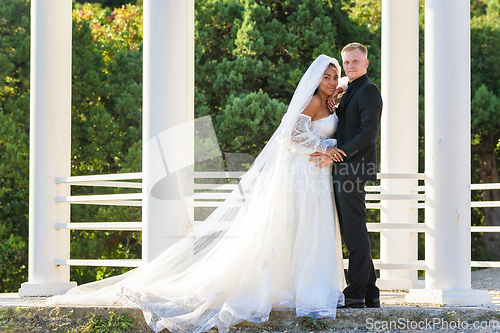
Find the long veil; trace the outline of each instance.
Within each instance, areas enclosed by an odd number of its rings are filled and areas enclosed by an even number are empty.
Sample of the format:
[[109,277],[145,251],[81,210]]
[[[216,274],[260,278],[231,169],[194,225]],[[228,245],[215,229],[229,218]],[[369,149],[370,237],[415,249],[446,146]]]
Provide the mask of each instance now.
[[[285,292],[277,293],[285,282],[272,278],[283,273],[288,254],[284,249],[292,250],[292,245],[287,243],[287,225],[293,218],[293,176],[289,165],[293,156],[287,148],[296,119],[307,105],[321,81],[324,72],[331,63],[335,65],[340,77],[340,67],[336,59],[320,54],[307,70],[300,81],[280,125],[253,164],[230,195],[211,215],[184,238],[150,262],[122,275],[79,286],[70,290],[64,295],[52,297],[47,302],[54,304],[68,304],[73,303],[99,305],[113,302],[132,305],[143,310],[147,322],[156,333],[167,327],[172,332],[202,332],[216,326],[222,331],[227,331],[229,327],[243,320],[258,322],[267,321],[272,306],[276,303],[293,306],[293,295]],[[240,305],[243,298],[245,306]]]

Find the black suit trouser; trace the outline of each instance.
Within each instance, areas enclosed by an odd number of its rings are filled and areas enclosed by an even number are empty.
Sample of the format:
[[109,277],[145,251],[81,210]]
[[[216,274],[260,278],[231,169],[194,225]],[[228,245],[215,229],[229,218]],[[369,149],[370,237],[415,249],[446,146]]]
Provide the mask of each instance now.
[[349,284],[344,290],[344,294],[347,298],[358,299],[371,299],[379,297],[379,291],[375,284],[376,280],[376,276],[371,255],[371,248],[366,224],[365,181],[341,180],[333,180],[336,205],[342,237],[349,253],[349,264],[347,278]]

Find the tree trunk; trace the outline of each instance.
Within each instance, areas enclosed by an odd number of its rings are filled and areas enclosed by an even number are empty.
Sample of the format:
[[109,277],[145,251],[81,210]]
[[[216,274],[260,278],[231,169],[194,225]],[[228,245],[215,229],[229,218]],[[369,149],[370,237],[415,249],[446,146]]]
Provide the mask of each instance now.
[[122,232],[109,237],[106,239],[104,247],[106,251],[110,250],[110,249],[115,247],[120,243],[127,239],[128,237],[132,236],[133,232],[131,231],[122,231]]
[[[473,146],[472,151],[477,152],[479,156],[480,166],[481,183],[499,183],[499,175],[496,161],[497,157],[495,151],[497,140],[493,134],[481,136],[481,142],[479,145]],[[500,260],[500,233],[484,233],[485,257],[490,260]],[[484,210],[484,226],[500,226],[500,207],[486,207]],[[500,190],[484,190],[482,193],[482,197],[483,201],[500,201]]]

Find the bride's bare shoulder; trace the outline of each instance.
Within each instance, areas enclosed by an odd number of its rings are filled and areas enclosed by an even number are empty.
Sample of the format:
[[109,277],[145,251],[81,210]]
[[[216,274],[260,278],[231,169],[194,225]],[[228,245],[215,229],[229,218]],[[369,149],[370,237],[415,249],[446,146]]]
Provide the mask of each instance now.
[[317,95],[313,95],[309,103],[302,113],[303,114],[310,116],[312,118],[318,114],[320,110],[321,104],[321,98]]

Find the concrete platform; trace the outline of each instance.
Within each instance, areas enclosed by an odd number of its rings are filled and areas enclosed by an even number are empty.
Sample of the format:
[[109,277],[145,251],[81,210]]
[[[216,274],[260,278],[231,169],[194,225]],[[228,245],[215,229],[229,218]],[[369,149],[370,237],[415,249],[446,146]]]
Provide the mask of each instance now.
[[[231,332],[316,332],[365,332],[369,330],[389,331],[393,332],[402,331],[411,331],[444,332],[448,329],[452,331],[489,332],[500,332],[500,291],[490,291],[494,303],[488,307],[440,307],[423,304],[409,304],[404,301],[405,292],[393,292],[383,292],[381,296],[382,305],[381,309],[339,309],[336,320],[320,320],[316,321],[296,318],[294,310],[280,310],[272,311],[269,322],[258,324],[245,322],[233,328]],[[152,332],[145,324],[141,310],[116,306],[101,307],[89,306],[47,306],[44,299],[34,298],[28,299],[20,298],[18,294],[0,294],[0,332],[37,332],[58,331],[57,324],[67,325],[63,332],[77,332],[82,328],[76,324],[86,322],[93,316],[99,315],[108,318],[112,312],[118,315],[127,312],[129,317],[134,319],[134,329],[126,332]],[[19,326],[12,326],[13,330],[4,330],[2,323],[7,318],[16,319]],[[39,330],[34,330],[33,324],[24,323],[21,319],[34,320]],[[27,331],[22,330],[22,325],[31,325]],[[72,331],[69,327],[76,327]]]

